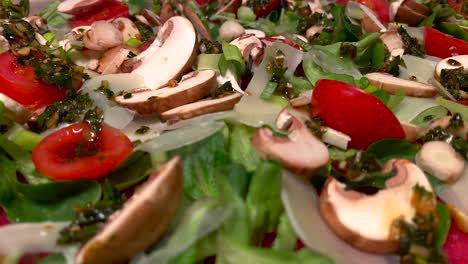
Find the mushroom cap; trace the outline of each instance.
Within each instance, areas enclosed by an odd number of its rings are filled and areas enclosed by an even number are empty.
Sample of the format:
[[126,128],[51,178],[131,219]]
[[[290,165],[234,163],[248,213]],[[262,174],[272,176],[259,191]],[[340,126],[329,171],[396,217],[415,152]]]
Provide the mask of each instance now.
[[128,57],[130,50],[120,46],[113,48],[108,51],[104,55],[99,61],[99,65],[97,69],[98,72],[104,75],[105,74],[112,74],[117,72],[119,68],[122,64]]
[[133,21],[125,17],[118,17],[114,19],[110,22],[122,33],[123,41],[125,42],[132,38],[141,39],[141,36],[139,31],[135,24],[134,25]]
[[431,141],[425,143],[418,152],[415,159],[417,165],[423,170],[445,182],[455,182],[462,176],[465,168],[465,162],[462,156],[458,153],[455,150],[451,145],[443,141]]
[[415,81],[401,79],[386,73],[375,72],[373,73],[369,73],[365,75],[369,80],[371,84],[388,92],[394,94],[397,90],[402,89],[404,90],[406,95],[410,96],[419,97],[435,97],[438,93],[438,89],[428,84],[423,83]]
[[23,124],[27,122],[31,117],[31,111],[16,101],[9,97],[1,93],[0,94],[0,102],[4,103],[5,109],[5,114],[7,118],[16,122],[20,124]]
[[437,127],[442,127],[455,136],[458,136],[463,138],[466,139],[468,138],[468,121],[463,121],[463,126],[457,129],[449,128],[450,121],[452,118],[452,116],[445,116],[436,119],[431,122],[423,132],[425,133]]
[[209,70],[191,72],[183,77],[176,87],[167,87],[159,89],[153,89],[133,90],[130,98],[125,98],[125,96],[116,96],[115,101],[120,104],[134,110],[143,115],[148,114],[158,114],[183,105],[196,101],[209,95],[213,89],[215,89],[217,84],[216,79],[216,73],[210,70]]
[[196,58],[197,50],[196,48],[197,44],[195,29],[189,20],[180,16],[174,16],[169,19],[160,29],[156,38],[149,48],[136,57],[140,62],[134,68],[132,72],[137,74],[143,77],[148,88],[152,89],[156,89],[165,85],[171,80],[176,79],[189,70]]
[[290,114],[286,109],[279,114],[277,123],[280,129],[284,128],[288,129],[288,138],[274,136],[272,131],[267,128],[258,128],[251,140],[252,144],[257,151],[263,158],[276,160],[280,162],[284,167],[293,172],[300,175],[307,174],[317,170],[327,164],[329,160],[329,153],[327,148],[323,142],[322,142],[312,134],[301,120]]
[[257,37],[253,34],[244,34],[231,41],[230,44],[238,47],[240,51],[243,56],[244,60],[250,64],[254,62],[257,64],[259,64],[263,58],[265,44]]
[[345,185],[332,177],[329,177],[325,184],[320,196],[320,211],[322,216],[336,234],[351,245],[366,252],[383,254],[386,253],[393,253],[399,251],[399,240],[395,237],[391,237],[391,229],[393,221],[401,217],[406,221],[411,222],[415,212],[415,210],[411,203],[413,188],[417,184],[432,192],[432,188],[423,171],[413,163],[407,160],[397,159],[389,161],[387,165],[392,167],[397,170],[397,174],[386,182],[386,189],[379,190],[376,194],[369,195],[355,191],[347,191]]
[[175,157],[167,162],[157,171],[152,173],[148,179],[133,195],[124,205],[123,208],[111,215],[99,233],[84,245],[78,253],[76,257],[76,263],[125,263],[133,256],[146,250],[159,240],[169,227],[178,209],[182,196],[182,165],[180,157]]
[[97,51],[105,50],[121,45],[123,41],[123,37],[121,32],[111,22],[105,21],[97,21],[92,24],[90,29],[85,32],[83,39],[83,45],[87,48],[93,50],[99,50]]
[[106,2],[105,0],[65,0],[56,7],[58,11],[63,13],[75,15],[79,15],[90,11],[95,9]]
[[189,119],[198,116],[210,113],[225,111],[233,109],[235,105],[241,99],[242,95],[238,93],[234,93],[234,94],[219,98],[215,99],[207,99],[184,105],[174,108],[165,112],[161,113],[161,117],[166,120]]
[[444,59],[437,63],[435,70],[434,76],[439,80],[440,76],[442,69],[456,69],[462,67],[463,67],[465,71],[468,71],[468,55],[458,55],[460,56],[455,56],[447,58]]
[[394,19],[394,21],[398,22],[405,23],[411,26],[415,26],[417,25],[428,16],[431,14],[431,10],[428,7],[413,0],[403,0],[395,3],[394,8],[397,9]]

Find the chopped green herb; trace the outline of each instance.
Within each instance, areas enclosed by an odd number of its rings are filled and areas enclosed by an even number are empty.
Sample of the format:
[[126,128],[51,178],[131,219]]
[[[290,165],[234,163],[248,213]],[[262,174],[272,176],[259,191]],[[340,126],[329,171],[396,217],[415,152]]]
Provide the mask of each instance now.
[[147,126],[142,126],[136,130],[135,133],[140,135],[145,134],[150,131],[150,128]]
[[109,81],[107,80],[103,80],[102,82],[101,80],[101,84],[98,88],[94,89],[94,91],[99,92],[103,94],[109,99],[110,99],[114,96],[114,92],[110,89]]
[[440,81],[443,86],[457,99],[463,99],[468,98],[467,91],[468,93],[468,72],[465,72],[464,67],[460,67],[455,69],[442,69],[440,76]]
[[420,44],[419,43],[417,39],[410,36],[406,30],[401,26],[398,28],[398,32],[403,42],[405,51],[405,54],[407,54],[419,57],[423,57],[425,54],[424,46]]

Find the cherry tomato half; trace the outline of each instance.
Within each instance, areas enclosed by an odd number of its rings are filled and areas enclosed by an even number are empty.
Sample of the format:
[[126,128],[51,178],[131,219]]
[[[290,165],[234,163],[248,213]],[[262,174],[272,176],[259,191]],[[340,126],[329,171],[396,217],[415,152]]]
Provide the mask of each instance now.
[[468,263],[468,256],[466,253],[468,250],[468,234],[458,229],[454,223],[452,222],[448,236],[444,245],[442,249],[446,254],[450,263],[455,264],[461,264]]
[[325,123],[325,125],[347,134],[351,139],[349,147],[359,149],[365,149],[371,144],[379,140],[387,138],[404,138],[405,134],[398,120],[388,107],[376,97],[346,83],[333,80],[319,80],[314,88],[312,99],[312,108],[311,112],[312,116],[319,116]]
[[49,135],[40,142],[32,152],[32,159],[37,169],[45,175],[56,180],[96,179],[110,172],[128,157],[132,151],[132,144],[125,134],[110,126],[103,124],[97,140],[98,147],[97,152],[88,156],[80,157],[76,157],[76,150],[79,145],[88,143],[86,136],[89,132],[90,128],[89,124],[82,122],[61,129]]
[[87,25],[91,25],[94,21],[107,20],[118,17],[129,17],[129,11],[128,6],[124,3],[120,1],[114,0],[109,0],[102,6],[97,9],[90,10],[89,13],[77,16],[69,20],[70,26],[75,27]]
[[66,89],[61,89],[56,86],[47,84],[44,83],[35,79],[34,68],[30,66],[24,66],[17,64],[15,56],[9,52],[0,53],[0,92],[20,103],[28,107],[33,108],[44,106],[65,99]]
[[452,37],[441,32],[435,29],[429,27],[425,27],[424,32],[424,40],[426,52],[428,55],[435,56],[442,58],[445,58],[458,55],[463,55],[468,54],[468,41],[466,41]]
[[[390,6],[389,1],[385,0],[356,0],[356,2],[360,3],[366,6],[375,12],[380,21],[384,23],[388,23],[390,20]],[[347,4],[349,0],[338,0],[338,3],[345,3]]]

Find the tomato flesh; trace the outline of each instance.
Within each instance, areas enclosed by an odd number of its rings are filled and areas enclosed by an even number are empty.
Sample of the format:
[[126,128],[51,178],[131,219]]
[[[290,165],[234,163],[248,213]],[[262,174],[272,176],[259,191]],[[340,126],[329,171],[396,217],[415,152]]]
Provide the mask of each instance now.
[[34,68],[30,66],[25,66],[17,64],[15,56],[9,52],[0,53],[0,93],[4,94],[13,99],[19,103],[31,108],[41,107],[65,99],[66,89],[61,89],[56,86],[47,84],[44,83],[35,79]]
[[[384,23],[388,23],[390,20],[390,5],[388,1],[386,0],[357,0],[355,1],[366,6],[372,10],[376,14],[380,21]],[[347,4],[349,0],[338,0],[338,3],[345,3]]]
[[98,145],[97,152],[92,155],[81,157],[77,157],[75,151],[79,145],[88,143],[86,136],[89,134],[90,128],[89,124],[83,122],[63,128],[49,135],[40,142],[32,152],[32,159],[37,169],[45,175],[56,180],[96,179],[110,172],[128,157],[132,151],[132,144],[125,134],[110,126],[103,124],[100,132],[98,135]]
[[442,58],[452,57],[452,56],[468,54],[468,41],[466,41],[452,37],[441,32],[435,29],[429,27],[425,27],[424,32],[424,40],[426,52],[428,55],[435,56]]
[[453,222],[452,222],[450,230],[445,244],[442,249],[446,253],[449,263],[456,264],[463,264],[468,263],[468,256],[466,253],[468,250],[468,234],[463,232],[457,228]]
[[346,134],[352,138],[349,144],[350,148],[365,149],[371,144],[382,139],[389,138],[404,138],[405,134],[398,120],[388,107],[376,97],[346,83],[333,80],[319,80],[313,92],[312,100],[311,104],[312,108],[311,112],[312,116],[318,116],[324,121],[326,126],[330,127]]
[[69,20],[70,26],[75,27],[89,25],[97,21],[103,20],[107,20],[118,17],[129,17],[129,11],[128,6],[124,3],[120,1],[114,0],[110,0],[112,1],[107,1],[105,5],[99,7],[98,9],[92,10],[91,9],[89,13],[77,16]]

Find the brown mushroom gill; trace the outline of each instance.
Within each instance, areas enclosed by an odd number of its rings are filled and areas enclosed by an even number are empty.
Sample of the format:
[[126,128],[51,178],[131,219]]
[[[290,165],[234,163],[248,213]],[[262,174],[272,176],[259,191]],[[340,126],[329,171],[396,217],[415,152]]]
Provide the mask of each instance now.
[[132,257],[146,250],[161,238],[170,226],[178,208],[182,197],[182,169],[181,160],[178,156],[166,162],[158,171],[151,174],[147,181],[142,185],[124,205],[122,209],[112,214],[100,232],[83,246],[76,257],[77,264],[112,263],[126,263]]
[[397,160],[390,160],[386,167],[391,167],[396,171],[396,175],[386,181],[386,189],[379,190],[376,194],[369,195],[355,191],[346,190],[344,184],[331,177],[327,181],[320,196],[320,211],[323,218],[337,235],[350,244],[355,247],[366,252],[383,254],[388,253],[393,253],[399,251],[399,241],[390,234],[393,221],[401,217],[406,221],[411,222],[415,214],[415,210],[411,203],[413,192],[413,188],[416,184],[432,192],[432,188],[423,171],[413,163],[407,160],[395,159]]

